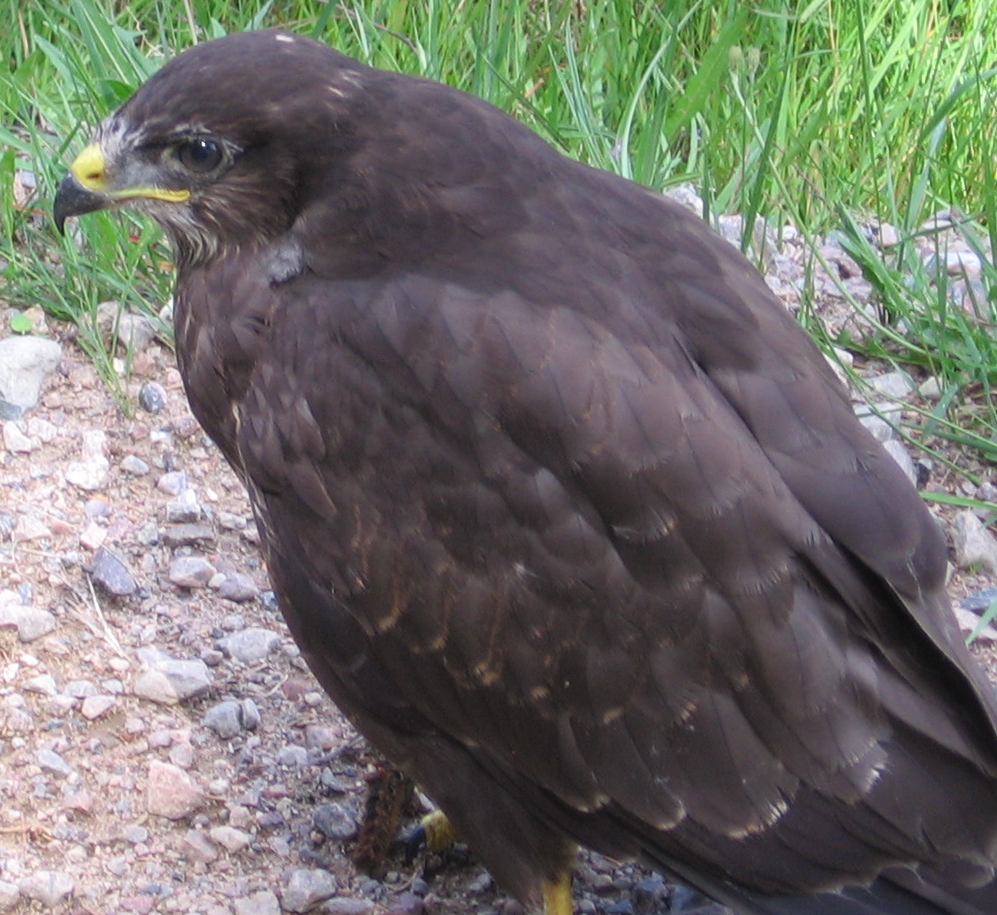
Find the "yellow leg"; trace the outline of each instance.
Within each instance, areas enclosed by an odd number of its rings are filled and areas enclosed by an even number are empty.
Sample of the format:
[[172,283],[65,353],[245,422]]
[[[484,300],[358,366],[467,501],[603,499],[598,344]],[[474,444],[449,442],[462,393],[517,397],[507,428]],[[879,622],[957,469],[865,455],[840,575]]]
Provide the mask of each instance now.
[[573,906],[571,888],[571,872],[566,870],[556,881],[545,881],[542,891],[543,899],[543,915],[573,915]]
[[426,850],[437,854],[447,850],[457,841],[457,835],[450,821],[441,810],[435,810],[421,818],[420,825],[424,833]]

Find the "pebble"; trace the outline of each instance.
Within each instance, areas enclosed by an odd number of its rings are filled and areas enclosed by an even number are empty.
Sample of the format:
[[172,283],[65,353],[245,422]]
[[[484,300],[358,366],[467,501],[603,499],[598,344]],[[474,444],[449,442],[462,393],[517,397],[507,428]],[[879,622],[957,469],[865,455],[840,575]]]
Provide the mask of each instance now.
[[206,834],[199,830],[189,830],[184,837],[183,842],[185,854],[193,860],[205,863],[211,863],[219,858],[218,849]]
[[135,593],[137,589],[137,584],[126,563],[118,554],[101,546],[95,553],[91,572],[91,576],[96,586],[109,595],[117,597],[124,597]]
[[157,482],[157,488],[166,495],[177,496],[187,488],[187,475],[182,471],[172,471],[162,474]]
[[878,393],[884,396],[897,399],[902,399],[906,397],[916,389],[916,385],[905,371],[892,371],[868,379],[869,385]]
[[257,729],[261,723],[262,717],[260,710],[256,703],[251,698],[247,698],[240,701],[239,706],[240,719],[243,727],[247,730],[253,731]]
[[149,830],[144,826],[137,823],[127,824],[122,833],[124,840],[134,845],[148,842],[149,838]]
[[277,896],[269,890],[263,890],[244,897],[233,900],[234,915],[281,915],[281,909]]
[[22,431],[21,426],[17,421],[10,420],[3,423],[3,438],[4,446],[8,451],[16,453],[30,453],[33,447],[30,438]]
[[301,868],[292,871],[284,887],[281,900],[284,910],[294,913],[306,913],[335,895],[337,888],[335,877],[329,872],[321,869],[307,869]]
[[883,447],[894,459],[914,486],[918,486],[918,471],[910,454],[904,444],[898,439],[890,439],[883,442]]
[[204,793],[184,770],[174,765],[157,760],[149,762],[146,799],[146,809],[149,814],[160,816],[173,820],[184,819],[204,806],[206,799]]
[[92,491],[100,489],[104,484],[107,478],[110,466],[107,458],[101,455],[95,455],[82,461],[72,462],[67,465],[65,472],[65,478],[67,482],[85,491]]
[[195,523],[178,523],[166,526],[160,532],[162,541],[168,546],[174,547],[179,546],[187,546],[204,542],[212,542],[216,537],[210,525]]
[[997,541],[972,510],[967,509],[957,513],[952,523],[951,531],[955,562],[961,569],[982,569],[991,574],[997,574]]
[[21,895],[37,901],[46,907],[53,908],[67,900],[74,891],[74,881],[66,873],[40,870],[18,882],[18,888]]
[[317,750],[323,752],[327,752],[333,749],[340,741],[340,735],[336,729],[324,724],[313,723],[306,725],[304,735],[306,748],[310,750]]
[[0,400],[4,403],[3,417],[16,420],[26,411],[35,407],[38,401],[42,384],[47,376],[56,369],[62,358],[62,347],[51,339],[30,335],[8,337],[0,341]]
[[28,679],[22,684],[22,688],[26,691],[40,694],[48,696],[53,696],[57,693],[56,683],[53,677],[49,674],[43,674]]
[[80,711],[84,718],[88,720],[94,720],[102,716],[115,707],[117,703],[113,696],[105,695],[97,695],[84,698]]
[[11,911],[19,904],[21,897],[20,891],[17,885],[13,883],[0,879],[0,912],[6,912]]
[[185,488],[179,494],[176,500],[167,506],[166,517],[168,522],[179,524],[196,522],[200,520],[203,513],[195,490],[191,488]]
[[146,315],[123,312],[118,317],[116,331],[117,338],[122,346],[135,352],[139,352],[146,349],[156,336],[157,330],[156,324]]
[[410,892],[405,892],[396,897],[383,915],[422,915],[424,908],[424,902],[422,898]]
[[180,556],[173,559],[169,567],[168,574],[169,579],[173,584],[187,588],[205,588],[217,570],[205,557],[195,556]]
[[0,600],[0,628],[16,628],[19,640],[23,643],[31,643],[51,633],[56,628],[56,618],[50,612],[33,607],[10,603]]
[[156,662],[154,666],[143,672],[136,679],[133,686],[133,693],[137,696],[165,705],[171,705],[204,694],[211,686],[213,681],[209,668],[200,659],[182,660],[170,659]]
[[308,763],[308,755],[307,751],[304,747],[292,744],[281,748],[276,755],[276,761],[278,765],[286,767],[305,767]]
[[244,573],[235,572],[226,575],[218,587],[218,592],[221,597],[236,603],[242,603],[254,600],[259,596],[259,589],[252,577]]
[[219,640],[218,647],[234,659],[243,662],[251,662],[265,658],[280,645],[282,638],[281,633],[258,627],[250,627],[223,638]]
[[151,469],[150,465],[145,461],[133,454],[130,454],[121,459],[120,465],[121,469],[127,473],[136,476],[143,476],[149,473]]
[[209,834],[211,839],[231,854],[236,854],[249,846],[252,840],[252,835],[231,826],[221,825],[211,828]]
[[161,412],[166,405],[167,401],[167,393],[164,387],[160,384],[156,382],[146,382],[140,389],[138,397],[138,401],[141,408],[147,412],[154,414]]
[[324,915],[372,915],[376,905],[368,899],[347,897],[335,897],[323,903],[320,908],[320,912]]
[[355,837],[359,826],[357,818],[354,813],[345,804],[339,803],[320,804],[313,812],[313,825],[316,830],[327,838],[337,841],[346,841]]
[[43,748],[37,751],[35,756],[36,762],[41,769],[59,778],[67,778],[72,775],[74,771],[61,755],[51,749]]
[[242,730],[242,725],[239,702],[232,700],[226,700],[208,709],[203,718],[202,722],[206,727],[215,732],[220,739],[226,740],[236,737]]
[[226,511],[219,511],[217,518],[219,526],[225,529],[235,531],[241,531],[246,529],[248,523],[245,516]]

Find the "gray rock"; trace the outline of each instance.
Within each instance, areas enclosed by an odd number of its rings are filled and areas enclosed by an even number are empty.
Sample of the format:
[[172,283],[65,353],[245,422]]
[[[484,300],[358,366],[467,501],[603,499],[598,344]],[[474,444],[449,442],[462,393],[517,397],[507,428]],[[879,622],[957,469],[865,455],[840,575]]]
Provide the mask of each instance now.
[[21,429],[21,423],[11,420],[9,420],[3,423],[3,440],[4,446],[8,451],[16,453],[30,453],[33,448],[31,440]]
[[900,371],[892,371],[868,379],[868,382],[873,389],[884,396],[899,399],[905,398],[916,389],[915,383],[907,373]]
[[259,726],[262,720],[260,710],[254,701],[249,698],[245,698],[239,704],[239,713],[242,726],[247,730],[256,730]]
[[208,709],[203,718],[203,725],[216,733],[218,737],[224,740],[235,738],[243,729],[240,713],[240,704],[233,700],[226,700]]
[[287,767],[302,767],[308,764],[308,755],[307,751],[304,747],[297,745],[287,745],[279,750],[276,757],[276,764]]
[[157,669],[149,669],[139,674],[134,681],[133,688],[134,695],[162,705],[174,705],[180,701],[175,688],[165,673]]
[[358,821],[355,813],[342,803],[330,803],[321,805],[314,810],[313,817],[313,824],[315,829],[327,838],[339,841],[345,841],[355,837],[358,830]]
[[253,579],[245,573],[235,572],[227,574],[219,586],[218,592],[221,597],[234,602],[242,603],[254,600],[259,596],[259,589]]
[[53,677],[49,674],[43,674],[28,679],[21,685],[25,691],[53,697],[57,692],[56,683]]
[[883,447],[899,465],[913,485],[916,487],[918,482],[918,474],[913,460],[905,445],[899,439],[891,439],[883,442]]
[[53,340],[35,336],[10,336],[0,341],[0,401],[4,402],[7,409],[3,413],[5,418],[16,419],[37,404],[44,379],[57,367],[62,357],[62,347]]
[[953,520],[951,532],[956,564],[961,568],[972,569],[983,569],[992,574],[997,572],[997,542],[973,511],[968,509],[959,512]]
[[137,589],[137,584],[124,560],[117,554],[101,546],[95,554],[91,572],[91,576],[96,586],[109,595],[117,597],[123,597],[133,594]]
[[71,878],[65,873],[40,870],[26,877],[19,882],[18,887],[21,895],[37,901],[49,908],[54,908],[68,899],[74,891],[74,884]]
[[217,518],[218,522],[221,527],[228,530],[239,531],[245,530],[247,526],[247,519],[241,515],[226,511],[219,511]]
[[244,662],[251,662],[267,657],[270,653],[278,648],[281,642],[281,634],[270,630],[256,627],[251,627],[222,638],[219,642],[219,648],[235,659]]
[[169,523],[194,523],[202,518],[202,510],[195,490],[191,488],[185,488],[179,494],[176,500],[167,507],[166,517]]
[[184,819],[194,813],[204,805],[206,798],[201,789],[184,770],[174,765],[154,759],[149,765],[147,785],[146,806],[148,813],[174,820]]
[[118,317],[116,332],[118,340],[122,346],[137,351],[146,350],[155,337],[158,330],[157,326],[149,316],[125,312]]
[[168,572],[169,579],[173,584],[187,588],[199,588],[206,587],[217,570],[206,558],[199,556],[182,556],[174,558],[170,565]]
[[37,751],[35,756],[36,762],[41,769],[46,772],[59,778],[67,778],[72,775],[74,771],[70,765],[56,752],[50,749],[42,748]]
[[234,915],[281,915],[280,905],[277,896],[269,890],[263,890],[241,898],[233,899]]
[[319,911],[325,915],[370,915],[375,909],[375,904],[369,899],[346,897],[335,897],[322,904]]
[[65,478],[67,482],[78,488],[88,492],[100,489],[107,480],[110,466],[108,459],[102,455],[93,455],[83,460],[69,463],[65,470]]
[[159,490],[167,495],[177,496],[187,488],[187,478],[185,473],[181,471],[170,471],[161,475],[156,484]]
[[199,830],[189,830],[186,834],[183,841],[185,855],[193,860],[205,863],[211,863],[218,859],[219,853],[214,844],[206,834]]
[[216,537],[210,525],[195,523],[178,523],[168,525],[162,529],[161,534],[162,541],[167,545],[173,547],[213,541]]
[[63,693],[74,698],[81,699],[98,694],[99,690],[96,684],[90,680],[80,679],[67,682],[63,689]]
[[139,405],[147,412],[154,414],[161,412],[167,404],[167,393],[164,387],[160,384],[156,382],[146,382],[141,388],[139,392],[138,399]]
[[117,701],[113,696],[105,695],[96,695],[87,697],[83,700],[80,711],[83,717],[88,720],[94,720],[105,714],[117,705]]
[[302,869],[292,870],[282,893],[282,905],[285,910],[294,913],[307,913],[335,895],[337,888],[335,877],[329,871],[318,869]]
[[213,842],[224,848],[231,854],[235,854],[248,847],[252,840],[251,835],[233,827],[224,825],[211,828],[209,834]]
[[211,686],[213,681],[209,668],[199,659],[183,660],[169,659],[155,662],[149,669],[141,673],[134,682],[133,691],[135,695],[165,705],[171,705],[204,694]]
[[211,687],[213,681],[209,668],[199,659],[181,660],[171,659],[158,664],[158,668],[169,678],[181,700],[192,698],[203,694]]
[[151,469],[150,465],[145,461],[133,454],[130,454],[121,459],[120,466],[123,471],[135,476],[142,476],[148,474]]
[[7,628],[16,628],[21,642],[30,643],[52,632],[56,625],[56,620],[53,614],[41,609],[5,601],[0,601],[0,627]]
[[146,843],[149,839],[149,830],[144,826],[137,823],[133,823],[126,826],[121,834],[124,840],[132,844]]

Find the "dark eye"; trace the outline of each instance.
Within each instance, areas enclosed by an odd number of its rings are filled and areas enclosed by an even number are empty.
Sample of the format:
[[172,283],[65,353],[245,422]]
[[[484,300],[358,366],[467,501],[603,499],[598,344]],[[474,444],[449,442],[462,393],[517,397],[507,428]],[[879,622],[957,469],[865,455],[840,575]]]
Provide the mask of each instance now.
[[203,138],[198,138],[180,143],[175,151],[179,161],[185,168],[194,173],[205,173],[214,170],[221,163],[223,156],[222,150],[218,143],[212,140]]

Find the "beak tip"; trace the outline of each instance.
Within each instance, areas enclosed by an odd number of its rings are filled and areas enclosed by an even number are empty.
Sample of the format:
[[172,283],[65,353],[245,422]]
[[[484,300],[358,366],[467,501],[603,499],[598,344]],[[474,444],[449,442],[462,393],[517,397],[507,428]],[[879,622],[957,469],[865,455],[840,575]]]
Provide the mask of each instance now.
[[60,234],[65,235],[65,223],[67,218],[106,208],[109,204],[108,198],[102,194],[83,187],[71,172],[62,180],[57,189],[53,203],[52,214],[54,223]]

